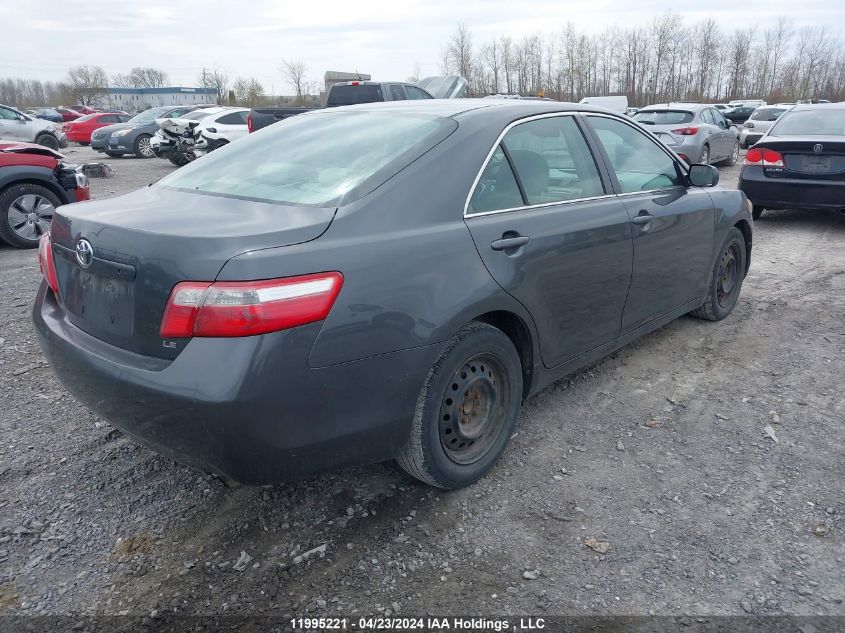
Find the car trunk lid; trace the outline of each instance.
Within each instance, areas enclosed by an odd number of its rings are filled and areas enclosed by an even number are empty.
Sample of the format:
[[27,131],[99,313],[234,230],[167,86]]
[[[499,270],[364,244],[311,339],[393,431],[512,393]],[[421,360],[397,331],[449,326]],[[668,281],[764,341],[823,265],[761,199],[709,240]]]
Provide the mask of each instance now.
[[768,177],[783,177],[822,180],[845,180],[845,137],[836,138],[804,137],[768,137],[757,143],[755,147],[772,149],[783,156],[784,168],[780,170],[769,168],[765,169]]
[[52,238],[61,300],[73,325],[108,343],[141,354],[169,359],[176,358],[187,340],[163,341],[158,333],[169,292],[180,281],[213,281],[227,260],[244,252],[308,242],[320,236],[330,226],[336,208],[300,207],[173,190],[162,187],[150,187],[119,198],[63,207],[53,219]]

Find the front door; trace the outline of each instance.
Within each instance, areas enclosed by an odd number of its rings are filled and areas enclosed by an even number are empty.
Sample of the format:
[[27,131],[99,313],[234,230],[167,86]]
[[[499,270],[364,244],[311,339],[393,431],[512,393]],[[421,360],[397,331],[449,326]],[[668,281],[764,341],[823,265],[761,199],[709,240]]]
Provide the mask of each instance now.
[[466,209],[466,222],[485,265],[499,284],[526,307],[535,321],[544,365],[553,367],[615,338],[620,334],[622,314],[632,273],[631,221],[625,206],[604,183],[575,116],[568,115],[533,117],[512,125],[494,151],[484,169]]
[[629,294],[622,321],[623,332],[627,332],[704,296],[714,248],[715,218],[714,204],[705,189],[686,186],[686,170],[655,140],[635,126],[614,117],[587,115],[587,120],[604,152],[617,181],[617,189],[631,217],[633,239],[634,265]]

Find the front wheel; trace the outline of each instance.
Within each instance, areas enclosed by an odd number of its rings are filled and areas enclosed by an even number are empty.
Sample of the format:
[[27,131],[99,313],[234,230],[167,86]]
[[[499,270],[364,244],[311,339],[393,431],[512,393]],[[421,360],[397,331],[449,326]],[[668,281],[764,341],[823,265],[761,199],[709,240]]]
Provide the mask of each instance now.
[[155,156],[151,143],[151,135],[143,134],[137,137],[134,146],[134,154],[139,158],[151,158]]
[[504,451],[516,425],[521,405],[523,384],[521,362],[513,343],[501,330],[484,323],[474,322],[464,327],[448,341],[429,373],[420,393],[408,440],[397,459],[398,464],[410,475],[426,483],[445,489],[457,489],[475,482],[492,469]]
[[702,306],[690,313],[693,317],[713,321],[722,320],[730,314],[737,303],[746,269],[747,251],[744,236],[738,228],[733,227],[728,234],[721,248],[720,252],[709,279],[706,299]]

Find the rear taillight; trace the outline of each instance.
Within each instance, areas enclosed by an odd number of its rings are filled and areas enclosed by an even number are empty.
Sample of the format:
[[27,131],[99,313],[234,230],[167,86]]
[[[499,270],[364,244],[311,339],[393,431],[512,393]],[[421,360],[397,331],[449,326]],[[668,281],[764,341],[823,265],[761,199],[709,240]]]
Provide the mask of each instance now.
[[747,152],[744,164],[749,165],[780,167],[784,166],[783,156],[779,152],[766,148],[752,148]]
[[159,332],[162,338],[213,337],[238,337],[262,334],[291,328],[323,320],[327,317],[343,285],[343,275],[337,271],[270,280],[235,282],[181,282],[174,287],[169,296]]
[[38,258],[39,268],[44,278],[53,292],[58,296],[59,294],[59,288],[55,266],[50,235],[49,233],[44,233],[39,240],[38,253]]
[[692,136],[698,133],[699,129],[698,127],[683,127],[685,128],[680,128],[672,130],[671,132],[678,135],[685,136]]
[[248,133],[252,133],[253,131],[253,121],[252,112],[248,113],[247,122]]

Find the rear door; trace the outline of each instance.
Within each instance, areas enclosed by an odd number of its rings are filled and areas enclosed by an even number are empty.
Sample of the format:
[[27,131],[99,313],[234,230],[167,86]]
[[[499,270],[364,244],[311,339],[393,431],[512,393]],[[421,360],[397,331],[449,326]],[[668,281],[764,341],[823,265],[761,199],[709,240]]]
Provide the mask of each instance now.
[[406,96],[404,87],[400,84],[388,84],[389,91],[390,97],[392,101],[401,101],[406,100]]
[[728,157],[727,136],[724,130],[717,125],[717,121],[713,113],[715,109],[705,108],[699,115],[699,124],[703,126],[706,130],[706,136],[709,140],[711,151],[711,157],[714,161]]
[[511,124],[491,153],[467,203],[465,219],[481,258],[496,281],[529,310],[537,326],[543,363],[551,368],[617,337],[632,271],[631,221],[622,201],[609,190],[609,181],[603,180],[575,115],[557,114],[534,117]]
[[714,246],[715,211],[711,198],[704,189],[686,186],[685,169],[665,149],[635,126],[619,118],[589,113],[585,117],[604,153],[604,157],[614,177],[617,190],[631,217],[633,240],[633,273],[622,322],[622,333],[633,330],[660,316],[667,314],[704,295]]
[[17,114],[12,110],[0,106],[0,139],[20,141],[31,141],[29,130],[26,122],[20,120]]

